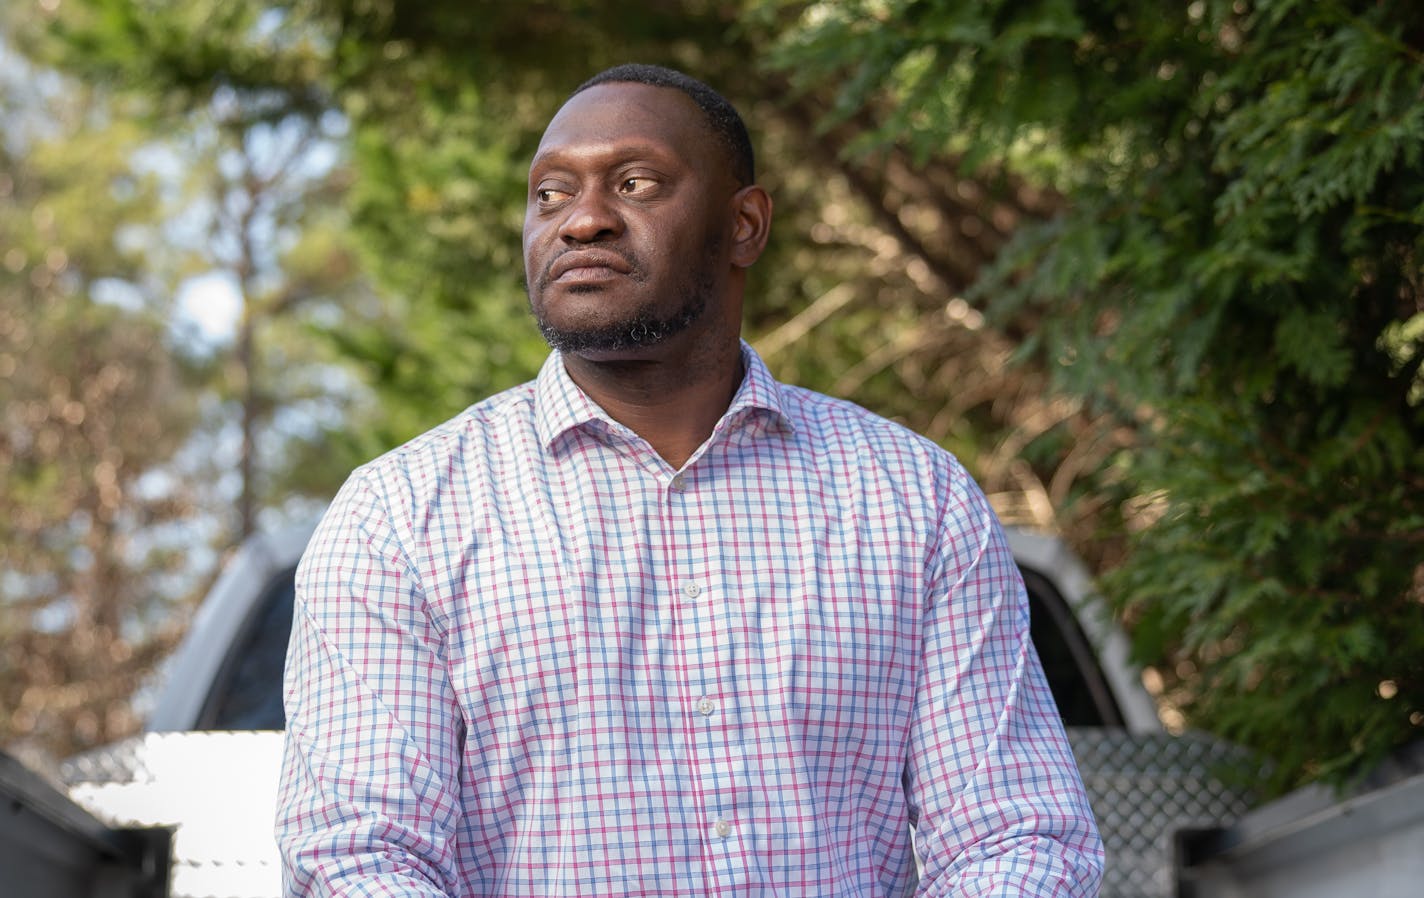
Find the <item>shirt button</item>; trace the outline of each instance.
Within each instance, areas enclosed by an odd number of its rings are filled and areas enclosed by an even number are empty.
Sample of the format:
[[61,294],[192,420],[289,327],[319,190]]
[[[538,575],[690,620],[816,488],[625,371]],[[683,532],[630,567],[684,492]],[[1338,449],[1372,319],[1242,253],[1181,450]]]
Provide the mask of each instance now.
[[702,594],[702,588],[698,583],[692,582],[688,582],[683,585],[682,590],[683,594],[689,599],[696,599]]
[[681,474],[677,474],[671,479],[670,486],[672,490],[679,492],[685,491],[687,489],[686,478]]
[[714,823],[714,831],[717,837],[723,839],[727,838],[730,834],[732,828],[730,822],[720,819]]
[[715,710],[715,703],[709,698],[704,697],[698,701],[696,707],[699,713],[705,716],[711,716]]

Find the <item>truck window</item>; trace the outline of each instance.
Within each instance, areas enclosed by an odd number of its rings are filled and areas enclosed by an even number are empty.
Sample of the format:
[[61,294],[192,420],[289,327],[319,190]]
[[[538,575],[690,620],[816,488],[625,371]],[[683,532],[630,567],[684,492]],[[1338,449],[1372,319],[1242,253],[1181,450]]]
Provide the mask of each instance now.
[[207,703],[199,720],[198,730],[262,730],[283,729],[285,721],[282,700],[282,675],[294,608],[294,566],[273,578],[231,647],[227,662],[216,678]]
[[[293,613],[295,567],[275,576],[232,646],[227,665],[219,672],[197,728],[211,730],[260,730],[283,729],[284,721],[281,680]],[[1123,718],[1090,645],[1067,604],[1048,579],[1030,570],[1023,571],[1030,602],[1031,634],[1064,724],[1077,727],[1122,726]]]
[[1064,724],[1071,727],[1122,727],[1124,718],[1098,662],[1095,652],[1066,601],[1047,578],[1030,569],[1021,569],[1027,590],[1030,609],[1030,633]]

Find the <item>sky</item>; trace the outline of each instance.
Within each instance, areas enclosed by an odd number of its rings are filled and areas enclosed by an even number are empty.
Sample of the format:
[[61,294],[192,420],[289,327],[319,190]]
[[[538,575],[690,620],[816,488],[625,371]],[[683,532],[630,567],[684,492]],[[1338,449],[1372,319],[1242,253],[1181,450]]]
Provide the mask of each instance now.
[[228,272],[217,270],[186,279],[179,287],[176,298],[175,326],[181,333],[194,335],[209,346],[214,347],[230,342],[236,331],[242,312],[242,299],[232,275]]

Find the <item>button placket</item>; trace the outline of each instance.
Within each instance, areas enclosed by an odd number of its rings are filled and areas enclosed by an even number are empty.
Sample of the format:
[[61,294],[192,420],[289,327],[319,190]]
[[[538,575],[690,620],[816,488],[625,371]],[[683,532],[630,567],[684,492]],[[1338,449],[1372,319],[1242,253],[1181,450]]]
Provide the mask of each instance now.
[[[735,806],[737,780],[731,746],[737,742],[736,736],[725,731],[726,726],[736,723],[738,703],[734,692],[725,692],[723,662],[728,660],[723,602],[724,581],[714,559],[699,543],[694,542],[668,554],[669,592],[678,622],[679,640],[688,657],[699,660],[684,667],[685,724],[694,775],[698,779],[703,838],[718,847],[719,865],[736,865],[738,834],[728,812]],[[692,489],[692,476],[679,471],[664,481],[663,505],[674,533],[695,536],[699,528],[694,526],[710,497]]]

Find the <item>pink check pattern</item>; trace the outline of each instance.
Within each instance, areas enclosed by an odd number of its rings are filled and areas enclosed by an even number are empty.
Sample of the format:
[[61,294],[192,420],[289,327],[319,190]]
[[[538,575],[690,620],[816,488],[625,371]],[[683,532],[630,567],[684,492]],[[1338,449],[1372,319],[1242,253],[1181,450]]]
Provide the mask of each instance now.
[[954,459],[928,441],[852,405],[775,382],[753,350],[743,347],[747,376],[716,431],[679,472],[589,401],[552,355],[536,381],[498,395],[353,473],[316,533],[299,570],[296,614],[286,676],[288,730],[278,824],[288,895],[431,896],[675,896],[1096,895],[1102,845],[1030,640],[1022,582],[985,498]]

